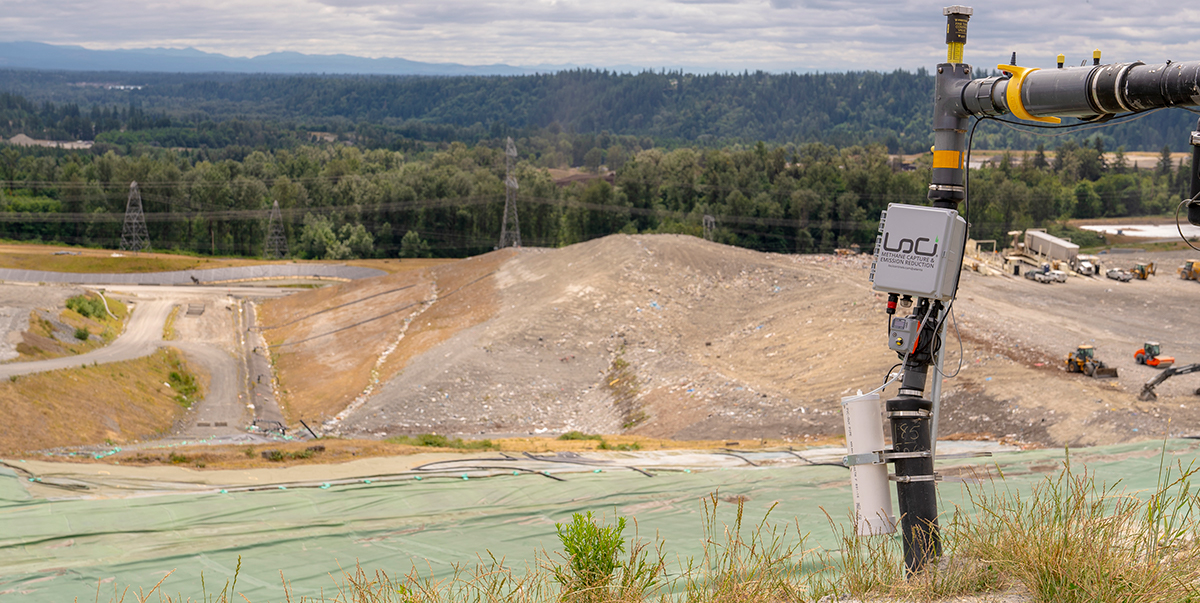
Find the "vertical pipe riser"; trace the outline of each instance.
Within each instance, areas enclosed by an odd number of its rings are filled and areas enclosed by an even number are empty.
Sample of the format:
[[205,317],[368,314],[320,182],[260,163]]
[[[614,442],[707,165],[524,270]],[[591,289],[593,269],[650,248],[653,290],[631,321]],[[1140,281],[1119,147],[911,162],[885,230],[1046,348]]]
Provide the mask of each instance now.
[[[934,466],[932,455],[922,458],[896,459],[894,463],[897,479],[897,496],[904,541],[905,567],[910,575],[920,572],[928,562],[940,555],[940,541],[937,522],[936,487],[933,480]],[[888,400],[886,409],[891,420],[893,451],[899,453],[930,453],[932,445],[931,402],[917,397],[904,395]],[[907,482],[905,478],[920,480]],[[925,416],[914,417],[915,412]],[[900,417],[893,413],[903,413]]]

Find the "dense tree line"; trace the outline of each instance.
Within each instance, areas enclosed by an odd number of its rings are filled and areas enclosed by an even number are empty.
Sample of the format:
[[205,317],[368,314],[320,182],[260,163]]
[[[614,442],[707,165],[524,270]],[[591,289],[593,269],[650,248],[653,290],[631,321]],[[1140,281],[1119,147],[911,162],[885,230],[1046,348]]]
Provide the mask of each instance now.
[[[295,76],[274,75],[81,73],[1,71],[0,130],[7,137],[19,132],[59,139],[95,140],[117,146],[208,147],[242,145],[263,150],[291,148],[308,141],[308,130],[332,131],[365,147],[410,151],[416,141],[476,143],[509,135],[525,137],[563,132],[594,136],[602,133],[650,139],[658,146],[716,148],[759,141],[780,145],[819,142],[839,147],[881,144],[891,152],[918,153],[931,145],[930,123],[933,76],[925,71],[783,74],[755,73],[697,75],[680,72],[617,73],[593,70],[574,70],[542,75],[481,77]],[[1152,152],[1166,144],[1183,149],[1196,118],[1185,111],[1167,109],[1098,132],[1107,147]],[[1029,130],[988,123],[975,134],[978,149],[1032,149],[1039,139]],[[137,84],[140,89],[116,89],[78,82]]]
[[[456,141],[413,153],[339,145],[306,145],[271,151],[228,149],[218,152],[157,149],[133,155],[14,147],[0,149],[0,178],[7,184],[0,198],[0,237],[116,247],[132,181],[137,182],[153,247],[206,254],[263,255],[271,203],[279,202],[290,250],[295,257],[393,257],[400,255],[464,256],[491,250],[498,239],[504,195],[503,141],[491,139],[471,146]],[[704,215],[715,217],[714,239],[731,244],[777,252],[823,252],[854,245],[871,248],[879,212],[892,202],[924,203],[929,177],[928,153],[911,169],[891,160],[884,145],[837,147],[828,144],[734,146],[725,148],[643,148],[636,139],[601,135],[589,139],[564,134],[517,141],[518,148],[577,156],[589,164],[620,155],[610,182],[594,169],[592,179],[559,183],[535,160],[524,158],[517,166],[522,241],[531,246],[562,246],[613,233],[673,232],[704,236]],[[1044,225],[1066,218],[1159,214],[1172,210],[1188,184],[1188,166],[1172,164],[1167,148],[1154,169],[1133,170],[1119,153],[1108,163],[1100,137],[1080,145],[1068,139],[1055,149],[1005,156],[970,174],[970,202],[960,209],[969,215],[974,238],[1002,240],[1009,229]]]

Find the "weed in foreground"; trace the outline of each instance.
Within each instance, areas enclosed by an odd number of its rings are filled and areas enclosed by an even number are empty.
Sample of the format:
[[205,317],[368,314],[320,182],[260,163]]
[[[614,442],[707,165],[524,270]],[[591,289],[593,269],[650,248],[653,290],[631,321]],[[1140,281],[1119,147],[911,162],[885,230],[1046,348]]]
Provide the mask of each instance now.
[[[797,525],[783,524],[782,528],[769,523],[769,518],[776,505],[772,505],[759,523],[745,536],[743,526],[745,498],[735,497],[736,513],[732,526],[718,522],[718,510],[722,501],[715,491],[702,501],[705,537],[702,555],[698,565],[690,559],[682,577],[684,589],[683,602],[688,603],[801,601],[816,598],[830,588],[819,576],[804,575],[804,560],[813,552],[803,549],[806,538]],[[794,536],[787,535],[794,529]]]
[[548,568],[562,590],[561,600],[582,603],[597,603],[607,601],[642,601],[647,593],[659,585],[665,567],[661,547],[652,554],[648,544],[635,537],[630,543],[628,558],[622,560],[625,544],[622,534],[626,526],[626,518],[618,517],[614,526],[601,526],[589,510],[586,514],[574,513],[571,523],[555,524],[558,537],[564,549],[561,555],[566,564],[551,563]]
[[965,555],[994,565],[1000,572],[1025,585],[1037,601],[1061,603],[1090,602],[1152,603],[1200,600],[1200,527],[1197,517],[1198,501],[1190,482],[1200,469],[1192,465],[1165,466],[1165,446],[1157,486],[1147,499],[1098,482],[1088,471],[1073,472],[1069,459],[1063,471],[1042,481],[1026,496],[993,486],[970,489],[970,497],[979,514],[973,521],[956,523],[953,533]]

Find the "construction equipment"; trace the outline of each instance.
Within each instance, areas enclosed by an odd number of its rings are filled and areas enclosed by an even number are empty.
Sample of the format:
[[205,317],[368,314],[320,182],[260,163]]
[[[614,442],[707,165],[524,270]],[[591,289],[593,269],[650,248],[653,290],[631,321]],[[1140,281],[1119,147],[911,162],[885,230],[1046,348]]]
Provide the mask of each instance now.
[[1135,276],[1129,271],[1117,268],[1113,268],[1106,271],[1106,277],[1121,282],[1130,282]]
[[1102,378],[1107,377],[1117,378],[1118,372],[1115,367],[1108,367],[1101,361],[1094,359],[1094,347],[1090,345],[1080,345],[1075,352],[1068,355],[1066,359],[1066,370],[1070,373],[1082,373],[1090,377]]
[[1093,276],[1098,274],[1100,265],[1098,256],[1092,255],[1077,255],[1070,263],[1071,268],[1081,275],[1088,276]]
[[1181,279],[1186,280],[1200,280],[1200,260],[1188,260],[1179,268],[1178,272]]
[[1165,368],[1171,366],[1175,361],[1174,357],[1162,356],[1159,343],[1155,342],[1146,342],[1142,348],[1135,352],[1135,360],[1138,364],[1147,365],[1158,368]]
[[1152,262],[1147,264],[1136,264],[1130,271],[1134,277],[1143,280],[1147,280],[1149,276],[1156,274],[1156,265]]
[[[1168,368],[1143,385],[1142,389],[1138,396],[1139,400],[1145,401],[1149,401],[1157,399],[1157,395],[1154,390],[1154,388],[1172,376],[1182,375],[1200,371],[1200,363],[1194,363],[1192,364]],[[1193,392],[1200,396],[1200,387]]]

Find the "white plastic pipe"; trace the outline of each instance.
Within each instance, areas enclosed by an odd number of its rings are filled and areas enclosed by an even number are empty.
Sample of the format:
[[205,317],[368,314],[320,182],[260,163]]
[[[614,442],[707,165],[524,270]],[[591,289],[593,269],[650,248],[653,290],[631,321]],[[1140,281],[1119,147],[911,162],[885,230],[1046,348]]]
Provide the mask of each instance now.
[[[857,536],[890,534],[895,532],[896,522],[892,514],[892,504],[886,464],[859,464],[851,466],[851,484]],[[842,398],[843,415],[848,454],[853,455],[884,450],[882,403],[878,393]]]

